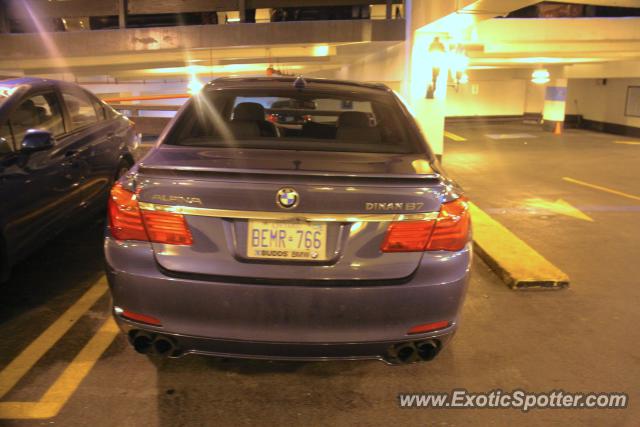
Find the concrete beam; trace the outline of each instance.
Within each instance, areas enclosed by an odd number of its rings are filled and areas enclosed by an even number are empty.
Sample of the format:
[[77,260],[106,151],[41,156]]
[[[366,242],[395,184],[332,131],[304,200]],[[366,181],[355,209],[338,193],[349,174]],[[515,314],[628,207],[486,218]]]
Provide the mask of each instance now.
[[[176,13],[193,12],[228,11],[236,11],[241,9],[239,2],[244,1],[245,8],[254,9],[261,8],[294,7],[333,6],[347,6],[377,4],[384,4],[388,0],[218,0],[214,1],[208,0],[184,0],[180,1],[172,0],[131,0],[128,13],[136,14]],[[394,0],[394,3],[402,3],[402,0]]]
[[32,13],[41,18],[46,17],[58,18],[56,17],[66,17],[107,16],[118,15],[118,0],[107,0],[95,1],[77,0],[57,1],[53,2],[48,0],[6,0],[7,4],[8,14],[11,19],[31,19]]
[[640,59],[640,18],[607,18],[569,19],[556,18],[552,19],[498,19],[485,21],[478,25],[476,34],[484,50],[468,51],[472,65],[519,66],[525,67],[541,64],[574,64],[594,62],[625,61]]
[[[426,25],[416,28],[419,32],[438,33],[448,33],[454,35],[460,35],[471,27],[489,19],[501,16],[505,16],[510,12],[539,2],[532,0],[478,0],[476,1],[467,1],[455,2],[453,6],[444,7],[437,10],[438,19],[430,20]],[[449,13],[445,13],[448,9]]]
[[[316,6],[345,6],[379,4],[385,4],[387,0],[215,0],[130,0],[128,7],[128,14],[152,14],[227,11],[236,11],[240,9],[240,1],[245,1],[245,8],[303,7]],[[118,15],[118,0],[106,0],[96,1],[74,0],[57,1],[43,0],[8,0],[9,14],[13,19],[30,19],[29,8],[41,18],[48,17],[52,18]],[[402,0],[394,0],[394,3],[402,3]]]
[[586,42],[603,41],[608,42],[626,40],[640,40],[640,18],[633,18],[591,18],[587,19],[565,18],[533,19],[493,19],[480,23],[477,28],[478,40],[484,43],[506,43],[519,42],[523,43],[540,42],[547,42],[551,44],[562,42]]
[[[360,6],[375,4],[385,4],[388,0],[246,0],[248,8],[263,8],[286,7],[301,7],[324,6],[353,6],[362,5]],[[398,4],[404,3],[402,0],[393,0],[393,3]]]
[[130,0],[128,10],[130,14],[152,14],[175,13],[202,12],[225,11],[234,11],[238,10],[238,0],[185,0],[181,1],[169,0]]
[[[0,55],[0,69],[11,69],[18,65],[25,74],[38,75],[64,71],[82,75],[117,75],[121,77],[129,76],[128,70],[140,70],[153,68],[182,67],[186,65],[188,59],[201,66],[214,65],[263,63],[296,64],[303,64],[306,72],[319,66],[328,65],[339,66],[352,63],[358,58],[377,52],[385,52],[389,47],[403,43],[393,42],[351,43],[329,46],[328,56],[313,56],[314,45],[278,45],[236,48],[216,49],[146,51],[133,54],[129,53],[89,56],[68,57],[64,59],[64,69],[60,71],[61,61],[51,57],[16,60],[3,60]],[[378,71],[373,65],[372,72]]]
[[566,78],[574,79],[589,78],[594,78],[598,79],[607,78],[637,78],[640,74],[640,60],[634,61],[621,61],[591,64],[574,64],[565,66],[562,75]]
[[[363,42],[382,41],[404,41],[404,20],[354,20],[352,21],[313,21],[226,25],[192,26],[56,33],[50,33],[49,36],[63,58],[90,57],[101,55],[128,54],[133,57],[136,53],[185,51],[196,49],[228,48],[234,46],[264,46],[268,40],[269,45],[292,45]],[[51,54],[38,34],[0,34],[0,63],[11,63],[15,67],[17,61],[49,58]]]
[[589,5],[602,6],[622,7],[635,8],[639,7],[639,3],[638,0],[563,0],[564,3],[569,3]]

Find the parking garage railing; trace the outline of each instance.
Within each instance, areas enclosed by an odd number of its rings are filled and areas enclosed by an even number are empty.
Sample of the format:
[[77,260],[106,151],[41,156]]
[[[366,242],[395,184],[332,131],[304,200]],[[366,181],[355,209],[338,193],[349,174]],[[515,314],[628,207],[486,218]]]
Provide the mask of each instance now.
[[[143,143],[149,143],[155,141],[171,118],[172,118],[180,107],[180,105],[158,105],[130,104],[114,103],[113,100],[105,100],[117,111],[130,119],[135,125],[136,133],[141,134]],[[173,95],[169,96],[161,95],[163,96],[149,97],[123,98],[115,98],[122,100],[121,102],[133,100],[139,101],[143,98],[147,100],[151,98],[155,100],[160,99],[186,98],[190,95]]]

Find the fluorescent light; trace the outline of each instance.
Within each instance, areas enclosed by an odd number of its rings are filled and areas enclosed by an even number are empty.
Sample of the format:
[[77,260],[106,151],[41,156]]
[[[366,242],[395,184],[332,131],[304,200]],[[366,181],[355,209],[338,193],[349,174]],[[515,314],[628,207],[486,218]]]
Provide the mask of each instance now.
[[[249,72],[262,72],[270,65],[266,63],[259,63],[257,64],[233,64],[206,66],[202,65],[192,65],[184,67],[174,67],[147,69],[143,71],[148,74],[167,74],[182,75],[186,74],[193,75],[214,73],[215,74],[227,74]],[[302,65],[287,65],[287,69],[301,69]]]
[[194,94],[198,93],[202,88],[204,86],[203,83],[198,80],[196,76],[192,76],[188,84],[188,93],[193,95]]
[[546,83],[550,81],[550,74],[548,70],[546,69],[537,69],[532,72],[532,76],[531,81],[534,83],[538,84],[542,84]]
[[312,54],[315,57],[329,56],[329,46],[327,45],[317,45],[313,47]]

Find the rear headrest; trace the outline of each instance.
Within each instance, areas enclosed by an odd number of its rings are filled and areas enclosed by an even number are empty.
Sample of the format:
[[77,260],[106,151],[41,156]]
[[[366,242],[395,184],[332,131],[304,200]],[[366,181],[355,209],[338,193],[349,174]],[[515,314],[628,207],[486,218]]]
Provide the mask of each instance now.
[[38,122],[38,111],[35,104],[32,100],[28,100],[23,102],[13,114],[12,118],[12,122],[19,126],[35,126]]
[[80,104],[77,100],[66,98],[68,99],[65,99],[67,107],[70,113],[75,114],[79,112],[80,110]]
[[257,103],[249,102],[245,102],[237,105],[234,110],[233,115],[233,120],[250,121],[265,121],[264,108],[261,104]]
[[31,111],[35,109],[37,107],[36,106],[33,100],[29,99],[25,101],[18,107],[21,110],[27,110]]
[[339,115],[338,122],[338,127],[349,127],[366,128],[370,127],[369,117],[366,113],[360,112],[344,112]]

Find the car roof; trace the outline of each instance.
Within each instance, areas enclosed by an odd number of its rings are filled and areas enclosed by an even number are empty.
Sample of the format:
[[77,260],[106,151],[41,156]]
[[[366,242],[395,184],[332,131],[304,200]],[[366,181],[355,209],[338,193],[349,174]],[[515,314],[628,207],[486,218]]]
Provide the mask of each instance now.
[[5,87],[11,87],[28,86],[33,89],[48,88],[53,86],[71,88],[75,88],[79,87],[78,85],[68,82],[53,79],[49,79],[34,77],[19,77],[15,78],[0,80],[0,86]]
[[[260,76],[258,77],[223,77],[215,79],[206,85],[205,90],[213,90],[229,88],[238,89],[238,88],[265,89],[275,88],[280,89],[285,89],[294,88],[294,83],[299,77],[280,76],[274,77],[268,77]],[[344,80],[316,78],[309,78],[303,77],[305,86],[300,90],[314,90],[334,92],[345,92],[361,94],[379,94],[392,91],[386,85],[379,83],[368,83]]]
[[30,77],[18,77],[20,78],[15,78],[0,80],[0,86],[12,87],[17,86],[28,85],[34,87],[42,85],[50,86],[53,82],[58,83],[54,80],[40,78]]

